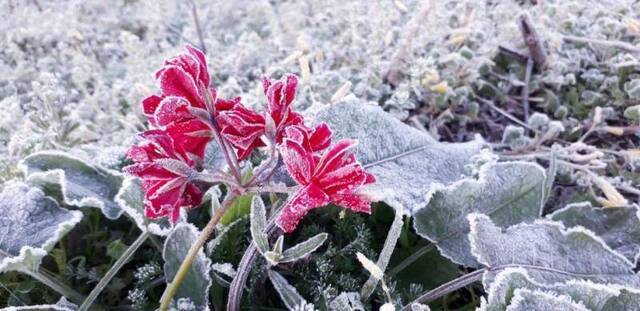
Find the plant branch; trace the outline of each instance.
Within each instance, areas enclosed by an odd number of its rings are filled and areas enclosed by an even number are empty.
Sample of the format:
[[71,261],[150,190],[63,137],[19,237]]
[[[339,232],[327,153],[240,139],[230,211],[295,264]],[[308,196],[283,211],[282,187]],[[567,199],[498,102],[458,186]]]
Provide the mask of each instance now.
[[387,275],[391,277],[395,275],[403,270],[408,266],[414,262],[419,259],[424,255],[428,253],[435,248],[435,244],[429,244],[422,247],[410,255],[397,265],[391,269]]
[[469,285],[480,280],[484,272],[488,271],[490,269],[481,269],[470,273],[466,274],[441,285],[436,288],[431,290],[419,297],[415,300],[402,308],[402,311],[407,311],[411,310],[411,305],[415,303],[422,303],[426,304],[447,294]]
[[147,231],[143,231],[138,237],[125,251],[118,259],[101,279],[99,282],[90,293],[79,308],[79,311],[89,310],[94,301],[102,291],[123,266],[130,260],[137,250],[147,239],[151,234]]
[[221,208],[216,210],[212,217],[205,227],[196,241],[191,247],[187,255],[181,264],[173,280],[167,286],[160,300],[161,305],[159,310],[164,311],[168,310],[170,304],[178,289],[181,285],[198,253],[214,230],[216,225],[231,205],[231,203],[235,200],[236,196],[231,193],[223,203]]
[[197,7],[195,1],[191,0],[192,11],[192,15],[193,17],[196,30],[199,39],[200,45],[200,47],[205,55],[206,53],[206,47],[202,30],[200,22],[197,11]]
[[640,48],[632,45],[626,42],[596,39],[587,38],[575,36],[567,35],[562,35],[562,38],[564,41],[599,45],[621,49],[631,53],[640,54]]

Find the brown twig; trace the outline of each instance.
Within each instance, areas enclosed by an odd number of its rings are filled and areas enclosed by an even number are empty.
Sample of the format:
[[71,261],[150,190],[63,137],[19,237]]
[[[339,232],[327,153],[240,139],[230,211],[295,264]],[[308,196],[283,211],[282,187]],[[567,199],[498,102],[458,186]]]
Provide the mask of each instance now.
[[547,57],[541,40],[532,24],[528,15],[523,13],[519,18],[519,22],[520,28],[524,41],[528,48],[530,57],[532,58],[538,68],[542,68],[546,66],[547,62]]

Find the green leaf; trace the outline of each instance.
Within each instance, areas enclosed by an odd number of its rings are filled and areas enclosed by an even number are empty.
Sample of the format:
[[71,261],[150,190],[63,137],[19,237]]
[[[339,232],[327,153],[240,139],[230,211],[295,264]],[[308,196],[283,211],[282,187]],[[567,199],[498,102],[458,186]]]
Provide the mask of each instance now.
[[123,212],[114,200],[123,182],[123,177],[117,172],[92,165],[79,158],[59,151],[45,151],[32,154],[21,161],[19,165],[27,177],[28,182],[35,185],[54,185],[59,187],[65,204],[80,207],[90,207],[99,208],[108,219],[117,219]]
[[282,301],[289,310],[307,310],[303,308],[310,304],[298,293],[296,289],[287,282],[287,280],[278,273],[272,270],[268,270],[268,275],[274,287],[279,294]]
[[82,218],[82,213],[78,211],[71,211],[61,208],[55,200],[45,195],[40,189],[31,187],[21,182],[11,181],[4,184],[0,197],[0,272],[19,270],[27,270],[36,271],[40,264],[42,259],[66,233],[70,231]]
[[250,218],[250,229],[252,238],[258,250],[263,254],[269,250],[269,246],[268,237],[265,231],[267,221],[266,216],[266,209],[263,201],[260,196],[256,195],[252,200]]
[[356,156],[366,170],[375,175],[377,183],[367,186],[367,190],[375,199],[383,201],[403,213],[411,213],[425,206],[428,202],[428,194],[435,188],[450,184],[472,173],[468,165],[473,163],[472,156],[478,154],[486,145],[481,138],[465,143],[440,143],[426,133],[404,124],[385,112],[380,107],[353,100],[332,105],[317,113],[314,123],[325,122],[330,125],[336,140],[345,138],[358,140],[359,144],[355,150]]
[[118,240],[111,241],[107,246],[107,255],[114,260],[116,260],[121,257],[123,253],[127,250],[128,246],[118,239]]
[[126,214],[132,219],[141,231],[145,232],[149,232],[156,235],[164,236],[168,235],[172,227],[167,218],[161,218],[153,220],[146,217],[144,212],[145,208],[144,199],[144,190],[142,189],[141,182],[138,178],[132,177],[127,177],[124,181],[120,189],[115,198],[115,201]]
[[481,166],[478,178],[466,178],[450,186],[434,191],[427,207],[417,211],[414,216],[414,226],[416,233],[435,244],[443,256],[449,258],[456,263],[471,267],[479,267],[478,263],[471,253],[468,236],[469,226],[466,218],[468,214],[477,212],[489,215],[492,220],[502,227],[528,221],[532,221],[541,215],[543,204],[545,172],[538,164],[523,162],[503,162],[501,163],[488,163]]
[[506,310],[513,300],[514,292],[518,289],[525,289],[533,291],[542,291],[552,294],[565,296],[591,310],[613,311],[620,310],[640,310],[640,291],[633,289],[611,284],[603,285],[581,280],[572,280],[562,283],[546,284],[533,281],[525,269],[517,268],[509,268],[498,274],[494,282],[488,290],[488,297],[482,301],[479,311],[501,311]]
[[496,273],[502,268],[509,267],[520,267],[526,270],[532,280],[541,283],[555,283],[575,279],[604,283],[611,283],[636,287],[640,286],[640,277],[634,273],[632,263],[626,258],[610,249],[603,241],[591,232],[580,227],[565,229],[560,223],[543,220],[538,220],[531,224],[519,224],[503,229],[495,225],[488,216],[480,214],[472,214],[468,216],[471,229],[469,236],[472,252],[479,262],[491,270],[484,275],[485,288],[492,283]]
[[[211,262],[201,249],[189,270],[185,279],[178,290],[174,298],[177,301],[182,298],[186,298],[195,304],[197,310],[208,310],[208,305],[209,289],[211,285],[210,268]],[[199,232],[195,226],[185,223],[178,223],[167,237],[165,241],[163,252],[165,278],[168,284],[172,281],[183,260],[184,260],[190,248],[198,238]]]
[[231,204],[231,205],[227,211],[223,216],[220,221],[221,224],[226,226],[238,219],[250,214],[253,197],[253,195],[243,195],[237,197]]
[[325,233],[320,233],[294,246],[283,251],[282,256],[280,260],[281,263],[284,263],[296,261],[307,256],[316,250],[323,245],[329,235]]
[[592,231],[601,238],[614,250],[620,253],[635,264],[637,264],[640,253],[640,213],[635,206],[604,208],[592,207],[588,201],[583,203],[571,204],[562,209],[556,211],[548,217],[551,219],[562,222],[565,226],[570,227],[581,226]]

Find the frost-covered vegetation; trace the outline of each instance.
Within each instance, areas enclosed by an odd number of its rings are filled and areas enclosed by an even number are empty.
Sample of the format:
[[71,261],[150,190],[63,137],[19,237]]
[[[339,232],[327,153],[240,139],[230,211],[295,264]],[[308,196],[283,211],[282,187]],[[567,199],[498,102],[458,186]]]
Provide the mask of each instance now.
[[[640,3],[632,0],[378,1],[199,1],[87,1],[9,0],[0,5],[0,169],[0,306],[36,305],[55,310],[155,309],[161,306],[182,310],[292,309],[299,310],[508,310],[640,310],[640,277],[637,273],[640,254],[640,61]],[[141,161],[126,154],[140,139],[137,134],[155,126],[153,112],[144,112],[140,101],[163,90],[154,76],[165,60],[183,53],[187,44],[204,50],[212,85],[221,99],[241,96],[244,107],[263,113],[270,98],[263,90],[263,76],[276,80],[294,73],[299,79],[292,110],[301,113],[309,129],[328,124],[334,144],[342,138],[359,140],[354,153],[360,164],[358,185],[373,203],[370,215],[342,209],[339,198],[308,200],[306,208],[335,203],[309,212],[296,226],[276,225],[279,207],[292,202],[310,182],[296,178],[292,157],[271,133],[268,119],[260,122],[269,147],[257,149],[236,168],[212,139],[202,159],[186,160],[192,170],[171,166],[172,182],[196,171],[220,169],[227,176],[204,188],[200,208],[180,209],[168,220],[166,211],[149,213],[151,190],[125,167]],[[221,211],[225,211],[201,250],[187,254]],[[242,142],[230,140],[228,147],[240,152]],[[272,130],[286,132],[277,119]],[[193,260],[181,274],[185,258]],[[308,151],[308,159],[322,154]]]

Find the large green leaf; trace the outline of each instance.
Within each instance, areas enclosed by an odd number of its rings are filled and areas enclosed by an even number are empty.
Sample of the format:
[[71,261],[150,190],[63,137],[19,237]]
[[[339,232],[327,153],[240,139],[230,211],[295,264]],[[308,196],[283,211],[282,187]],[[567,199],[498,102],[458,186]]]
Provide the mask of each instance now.
[[120,190],[116,196],[115,201],[126,214],[133,219],[137,226],[143,231],[147,231],[153,234],[165,236],[171,231],[171,225],[167,218],[160,218],[153,221],[145,216],[144,191],[138,178],[131,177],[127,177],[124,181]]
[[534,291],[526,289],[516,289],[511,303],[506,310],[513,311],[529,311],[534,310],[557,311],[590,311],[580,304],[573,301],[568,297],[563,295],[556,296],[542,291]]
[[550,294],[567,296],[573,301],[581,304],[591,310],[613,311],[620,310],[640,310],[640,291],[624,287],[611,284],[604,285],[582,280],[572,280],[562,283],[549,284],[539,283],[531,279],[526,270],[519,268],[509,268],[498,274],[494,282],[488,290],[488,297],[482,301],[479,311],[504,311],[512,302],[514,296],[514,292],[518,289],[525,289],[535,291],[543,291]]
[[330,125],[336,140],[344,138],[359,140],[359,144],[355,151],[358,159],[366,170],[374,174],[377,180],[375,184],[367,187],[370,194],[376,198],[403,212],[411,213],[427,205],[430,192],[435,188],[450,184],[472,173],[468,165],[472,163],[472,156],[478,154],[485,145],[484,141],[479,138],[471,142],[463,143],[440,143],[426,133],[404,124],[385,112],[380,107],[367,104],[353,100],[332,105],[316,114],[314,122],[325,122]]
[[467,178],[434,192],[431,199],[426,207],[419,210],[414,214],[414,228],[418,234],[434,243],[443,255],[460,264],[476,268],[479,264],[470,252],[470,247],[467,235],[469,231],[469,224],[466,218],[468,214],[476,212],[489,215],[494,222],[501,226],[507,226],[533,220],[540,216],[543,208],[545,172],[539,165],[525,162],[505,162],[501,163],[488,163],[481,166],[478,178]]
[[81,207],[90,207],[99,208],[108,219],[117,219],[123,212],[114,200],[122,184],[123,177],[116,172],[92,165],[81,159],[68,154],[57,151],[45,151],[32,154],[21,161],[20,166],[27,177],[28,182],[37,185],[54,185],[59,187],[65,204]]
[[40,189],[31,187],[21,182],[11,181],[5,184],[0,196],[0,272],[16,270],[37,270],[42,259],[55,244],[82,219],[82,213],[78,211],[71,211],[61,208],[55,200],[45,195]]
[[583,203],[571,204],[555,212],[549,216],[552,220],[561,221],[566,227],[582,226],[592,231],[606,242],[611,248],[620,253],[637,265],[640,254],[640,214],[637,207],[633,206],[609,208],[604,208],[592,207],[588,201]]
[[[195,305],[196,310],[209,310],[209,290],[211,283],[210,271],[211,263],[210,259],[200,249],[183,282],[174,297],[175,301],[188,300]],[[179,267],[189,251],[190,247],[194,244],[198,237],[199,232],[195,226],[185,223],[178,223],[168,236],[165,242],[163,252],[165,278],[168,284],[173,280]]]
[[575,279],[588,280],[601,283],[611,283],[635,287],[640,287],[640,278],[633,270],[633,264],[627,259],[607,246],[603,241],[591,232],[580,227],[565,229],[560,223],[543,220],[539,220],[531,224],[519,224],[503,229],[495,225],[488,216],[480,214],[469,214],[470,230],[469,236],[472,253],[481,264],[489,268],[484,278],[485,287],[491,284],[497,272],[503,267],[521,267],[527,271],[532,280],[541,283],[555,283]]

